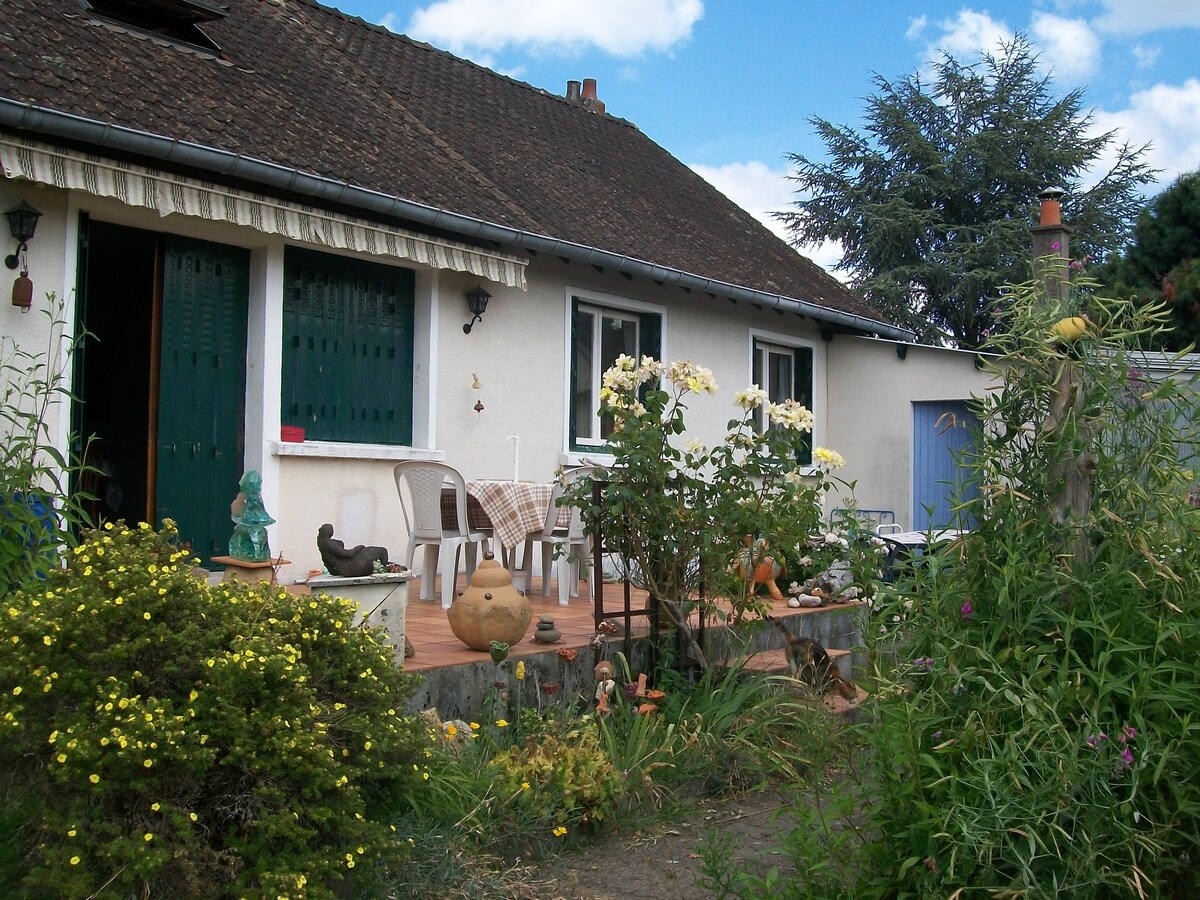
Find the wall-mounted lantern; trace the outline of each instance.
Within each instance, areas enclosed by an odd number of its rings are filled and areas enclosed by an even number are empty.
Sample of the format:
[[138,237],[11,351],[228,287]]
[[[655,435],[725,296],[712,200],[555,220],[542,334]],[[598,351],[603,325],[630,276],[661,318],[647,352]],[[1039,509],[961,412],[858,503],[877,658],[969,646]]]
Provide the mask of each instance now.
[[10,269],[16,269],[21,265],[21,274],[14,282],[12,294],[12,304],[27,312],[32,304],[33,284],[28,275],[28,268],[26,254],[28,241],[32,239],[36,230],[37,222],[42,213],[23,201],[5,214],[9,221],[11,233],[18,245],[14,253],[6,257],[5,264]]
[[482,317],[492,296],[480,286],[476,288],[466,293],[466,299],[473,319],[462,327],[465,334],[470,334],[474,323],[482,321]]
[[6,258],[5,262],[8,269],[16,270],[21,261],[20,255],[27,250],[27,243],[35,234],[37,223],[42,213],[23,201],[17,206],[10,210],[5,214],[9,221],[12,238],[18,242],[17,250]]

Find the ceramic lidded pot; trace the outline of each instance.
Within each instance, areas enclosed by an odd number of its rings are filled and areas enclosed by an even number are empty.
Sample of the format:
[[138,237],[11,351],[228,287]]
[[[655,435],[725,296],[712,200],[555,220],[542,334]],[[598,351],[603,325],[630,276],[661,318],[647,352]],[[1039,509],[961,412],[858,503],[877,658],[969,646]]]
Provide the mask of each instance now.
[[511,574],[489,553],[473,574],[469,587],[456,598],[447,613],[451,629],[457,638],[473,650],[488,652],[492,642],[496,641],[515,646],[525,638],[532,616],[529,600],[513,586]]

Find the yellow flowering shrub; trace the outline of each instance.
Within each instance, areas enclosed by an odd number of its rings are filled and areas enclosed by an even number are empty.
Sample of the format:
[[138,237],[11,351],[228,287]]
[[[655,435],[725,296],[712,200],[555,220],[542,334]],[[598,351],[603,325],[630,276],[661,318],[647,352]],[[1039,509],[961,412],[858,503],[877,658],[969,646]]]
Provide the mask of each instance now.
[[549,730],[531,735],[525,742],[498,753],[488,762],[497,796],[509,802],[522,820],[555,826],[554,836],[566,834],[565,826],[587,826],[601,821],[612,812],[615,804],[625,792],[625,779],[616,771],[602,744],[598,724],[589,719],[561,735]]
[[65,567],[34,587],[5,597],[0,625],[0,775],[11,804],[5,816],[23,838],[0,852],[0,895],[88,897],[106,885],[113,896],[228,897],[330,897],[385,872],[404,846],[381,820],[419,776],[425,732],[404,709],[414,683],[393,664],[393,651],[374,630],[353,627],[354,603],[322,596],[298,597],[264,583],[209,585],[192,574],[194,561],[168,525],[163,532],[119,525],[90,533],[68,553]]

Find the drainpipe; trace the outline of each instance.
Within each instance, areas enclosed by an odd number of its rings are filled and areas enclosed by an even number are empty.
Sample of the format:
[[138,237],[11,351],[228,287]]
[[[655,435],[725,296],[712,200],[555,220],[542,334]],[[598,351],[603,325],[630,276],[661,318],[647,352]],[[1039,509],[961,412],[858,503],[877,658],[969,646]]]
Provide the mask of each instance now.
[[851,330],[897,340],[915,341],[914,332],[861,316],[663,266],[629,256],[489,222],[303,172],[273,163],[0,97],[0,126],[21,130],[32,135],[63,139],[235,179],[327,203],[338,204],[389,219],[398,219],[454,233],[462,237],[510,248],[510,252],[532,251],[614,270],[624,274],[793,313]]

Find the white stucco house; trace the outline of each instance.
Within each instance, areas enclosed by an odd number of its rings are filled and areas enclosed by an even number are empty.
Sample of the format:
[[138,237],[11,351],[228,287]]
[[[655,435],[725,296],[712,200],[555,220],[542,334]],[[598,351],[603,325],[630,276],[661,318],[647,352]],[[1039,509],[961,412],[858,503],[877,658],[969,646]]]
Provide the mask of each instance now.
[[[973,354],[921,346],[796,252],[595,97],[594,82],[554,95],[307,0],[9,0],[1,5],[0,213],[26,202],[42,215],[17,264],[35,284],[32,312],[0,304],[1,339],[36,347],[47,340],[46,293],[64,299],[67,334],[92,333],[71,363],[76,400],[60,408],[54,432],[64,447],[71,433],[95,435],[110,478],[106,514],[133,520],[173,517],[202,560],[225,552],[230,504],[244,469],[261,471],[274,551],[293,561],[283,579],[320,566],[315,531],[329,521],[346,542],[384,545],[398,556],[406,537],[391,474],[397,459],[444,459],[469,477],[549,479],[558,466],[604,455],[596,398],[601,371],[619,351],[690,360],[713,369],[721,392],[693,403],[691,422],[701,440],[719,439],[735,392],[753,382],[808,403],[816,417],[813,441],[844,454],[860,506],[893,509],[901,523],[919,527],[948,455],[932,422],[986,385]],[[473,323],[466,296],[478,287],[491,296],[485,312]],[[284,429],[303,429],[304,441],[281,440]]]

